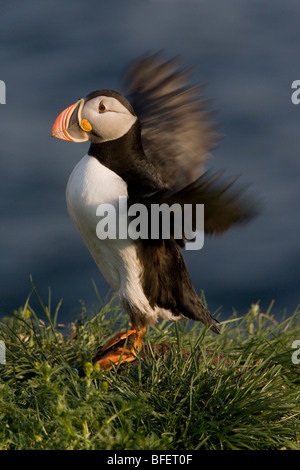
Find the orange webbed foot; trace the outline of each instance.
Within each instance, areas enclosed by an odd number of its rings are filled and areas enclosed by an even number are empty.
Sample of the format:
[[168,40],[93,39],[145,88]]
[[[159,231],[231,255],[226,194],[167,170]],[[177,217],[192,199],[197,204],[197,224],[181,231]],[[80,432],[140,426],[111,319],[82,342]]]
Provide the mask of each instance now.
[[99,364],[100,368],[104,370],[112,369],[112,364],[125,363],[134,361],[136,358],[136,353],[141,351],[146,328],[140,330],[132,329],[124,333],[118,333],[103,346],[98,348],[97,352],[93,360],[93,364]]

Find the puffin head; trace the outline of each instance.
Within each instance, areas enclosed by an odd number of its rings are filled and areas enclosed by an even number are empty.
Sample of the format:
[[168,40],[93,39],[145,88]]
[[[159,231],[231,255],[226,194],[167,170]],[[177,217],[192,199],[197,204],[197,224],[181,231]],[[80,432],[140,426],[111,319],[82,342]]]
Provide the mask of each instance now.
[[91,93],[86,97],[78,101],[63,111],[57,118],[54,123],[51,136],[61,139],[74,142],[84,142],[89,140],[93,143],[100,143],[118,139],[127,133],[137,120],[137,117],[130,103],[120,94],[111,90],[98,90]]

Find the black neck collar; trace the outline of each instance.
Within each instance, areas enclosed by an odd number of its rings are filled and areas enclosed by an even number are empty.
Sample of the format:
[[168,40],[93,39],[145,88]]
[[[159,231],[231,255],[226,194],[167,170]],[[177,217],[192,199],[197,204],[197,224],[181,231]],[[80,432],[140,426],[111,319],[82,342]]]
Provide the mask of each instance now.
[[93,156],[102,164],[119,175],[128,185],[128,194],[134,196],[139,196],[159,190],[165,187],[155,168],[147,158],[144,152],[141,138],[140,125],[137,120],[125,135],[118,139],[101,143],[91,143],[90,147],[88,151],[88,155]]
[[131,160],[145,158],[144,152],[141,139],[140,126],[138,121],[136,121],[127,133],[123,136],[115,140],[99,143],[91,143],[88,154],[97,158],[100,162],[114,171],[124,168],[124,165],[130,164]]

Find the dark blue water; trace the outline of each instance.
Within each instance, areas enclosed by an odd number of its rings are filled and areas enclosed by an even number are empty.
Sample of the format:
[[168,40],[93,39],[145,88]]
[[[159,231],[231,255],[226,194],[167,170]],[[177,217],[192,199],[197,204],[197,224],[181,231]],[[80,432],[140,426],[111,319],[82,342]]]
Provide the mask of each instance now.
[[5,80],[7,91],[6,104],[0,105],[0,213],[1,221],[0,308],[12,310],[22,305],[31,289],[30,274],[41,296],[46,300],[50,285],[54,304],[62,297],[61,321],[69,321],[80,309],[80,298],[89,308],[98,302],[90,279],[95,280],[102,296],[109,290],[68,216],[65,201],[65,188],[70,172],[88,148],[88,144],[74,144],[50,138],[51,127],[59,112],[94,89],[111,88],[120,91],[120,78],[127,63],[145,52],[163,50],[165,59],[180,54],[183,66],[193,66],[193,82],[207,82],[206,96],[213,98],[213,105],[218,111],[217,117],[222,123],[221,131],[225,134],[210,164],[215,170],[226,168],[228,175],[241,174],[241,183],[252,183],[250,191],[264,201],[263,213],[249,225],[229,231],[223,238],[206,239],[202,251],[186,253],[186,260],[197,291],[205,290],[209,307],[213,310],[222,305],[222,319],[231,313],[234,306],[241,314],[259,299],[263,310],[275,299],[274,314],[286,309],[291,313],[299,302],[299,257],[300,106],[291,103],[291,83],[300,78],[299,46],[300,42],[300,12],[298,0],[276,2],[272,0],[182,1],[119,0],[110,2],[74,0],[70,2],[53,1],[31,1],[2,4],[0,22],[0,80]]

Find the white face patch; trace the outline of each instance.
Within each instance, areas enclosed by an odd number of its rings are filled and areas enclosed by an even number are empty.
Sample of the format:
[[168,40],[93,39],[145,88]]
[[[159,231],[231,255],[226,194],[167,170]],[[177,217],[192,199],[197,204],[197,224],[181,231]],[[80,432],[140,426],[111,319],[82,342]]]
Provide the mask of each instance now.
[[[82,110],[81,118],[88,120],[92,127],[92,132],[88,132],[89,140],[93,142],[103,142],[117,139],[125,135],[136,121],[137,117],[131,114],[129,110],[116,99],[112,97],[102,96],[98,96],[86,102]],[[101,109],[105,106],[105,110]]]

